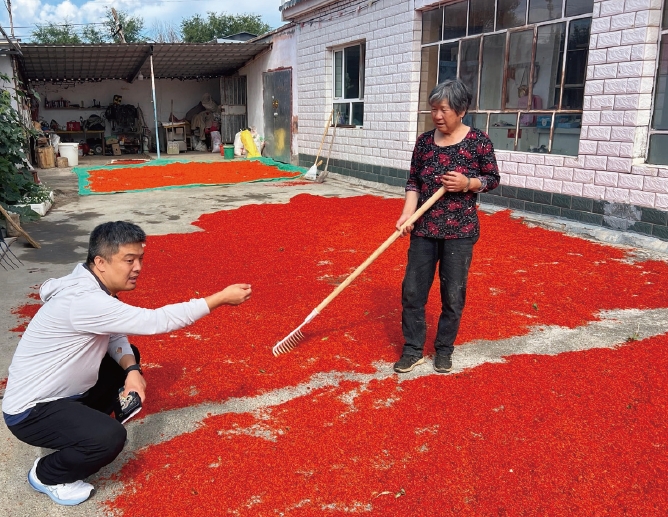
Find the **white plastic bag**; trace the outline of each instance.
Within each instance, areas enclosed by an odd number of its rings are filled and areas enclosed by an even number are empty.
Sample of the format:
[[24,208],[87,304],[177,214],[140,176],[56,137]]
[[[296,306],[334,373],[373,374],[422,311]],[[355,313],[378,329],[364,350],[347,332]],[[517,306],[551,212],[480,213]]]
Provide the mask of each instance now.
[[57,155],[58,153],[58,149],[60,140],[60,136],[55,133],[51,133],[49,136],[50,144],[54,149],[55,154]]
[[221,140],[221,135],[219,131],[212,131],[210,134],[211,138],[212,148],[212,153],[218,153],[220,152]]

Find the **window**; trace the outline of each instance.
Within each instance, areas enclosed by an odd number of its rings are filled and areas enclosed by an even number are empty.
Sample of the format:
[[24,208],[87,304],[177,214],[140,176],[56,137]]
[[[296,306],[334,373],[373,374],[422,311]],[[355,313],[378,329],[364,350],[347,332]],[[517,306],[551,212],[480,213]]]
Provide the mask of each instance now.
[[649,149],[647,161],[652,164],[661,165],[668,165],[668,106],[666,102],[668,99],[667,95],[668,85],[668,2],[665,2],[661,30],[661,38],[659,54],[659,60],[656,81],[652,120],[650,131]]
[[333,54],[334,84],[333,106],[334,114],[334,124],[342,126],[362,126],[364,111],[364,78],[365,44],[363,43],[334,50]]
[[[428,95],[435,85],[447,79],[458,77],[472,89],[473,101],[465,122],[487,132],[497,149],[531,152],[578,155],[593,0],[463,0],[422,13],[422,55],[418,131],[423,132],[432,128]],[[668,150],[668,106],[666,112],[666,146]],[[668,57],[667,57],[664,77],[668,79]]]

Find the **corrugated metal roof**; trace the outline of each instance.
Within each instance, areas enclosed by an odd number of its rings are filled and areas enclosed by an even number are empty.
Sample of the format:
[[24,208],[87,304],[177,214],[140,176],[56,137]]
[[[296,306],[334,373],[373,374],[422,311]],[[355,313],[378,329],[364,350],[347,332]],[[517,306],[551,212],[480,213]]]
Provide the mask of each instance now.
[[152,49],[154,74],[156,78],[190,79],[231,75],[257,54],[269,47],[271,43],[209,43],[205,44],[187,43],[170,43],[158,44],[132,43],[128,44],[60,45],[24,44],[21,48],[23,55],[22,62],[28,81],[88,80],[120,79],[132,81],[140,71],[146,77],[150,77],[150,55]]

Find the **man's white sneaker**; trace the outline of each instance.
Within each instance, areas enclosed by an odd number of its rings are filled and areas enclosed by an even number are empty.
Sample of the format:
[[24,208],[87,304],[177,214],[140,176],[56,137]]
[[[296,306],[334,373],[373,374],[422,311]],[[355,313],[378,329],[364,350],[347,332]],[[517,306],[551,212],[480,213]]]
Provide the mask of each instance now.
[[39,481],[36,474],[36,467],[39,459],[38,457],[28,475],[28,481],[32,488],[39,492],[46,494],[55,502],[62,505],[73,506],[81,503],[85,501],[92,495],[94,488],[91,484],[80,481],[76,481],[71,483],[52,485],[46,485]]

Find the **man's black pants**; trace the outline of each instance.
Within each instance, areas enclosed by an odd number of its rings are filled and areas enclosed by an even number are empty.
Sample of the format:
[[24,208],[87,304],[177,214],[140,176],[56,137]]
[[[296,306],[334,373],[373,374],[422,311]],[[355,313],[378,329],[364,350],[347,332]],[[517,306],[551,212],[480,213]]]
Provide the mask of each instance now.
[[[101,364],[97,383],[80,399],[61,399],[36,405],[27,418],[15,425],[9,427],[10,431],[20,440],[30,445],[53,449],[57,451],[39,460],[36,471],[38,480],[47,485],[63,484],[85,479],[113,461],[123,449],[126,438],[126,429],[116,419],[109,417],[113,409],[112,405],[120,388],[124,386],[126,374],[124,370],[107,354]],[[138,350],[132,346],[138,364],[140,359]]]

